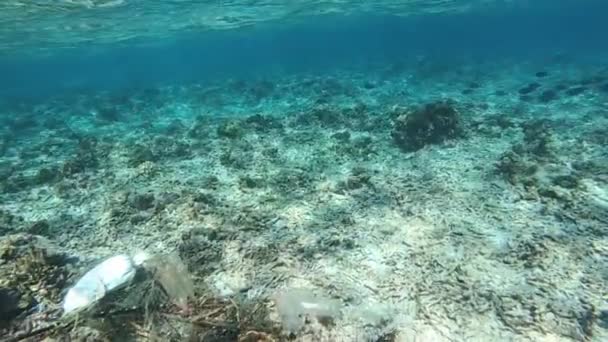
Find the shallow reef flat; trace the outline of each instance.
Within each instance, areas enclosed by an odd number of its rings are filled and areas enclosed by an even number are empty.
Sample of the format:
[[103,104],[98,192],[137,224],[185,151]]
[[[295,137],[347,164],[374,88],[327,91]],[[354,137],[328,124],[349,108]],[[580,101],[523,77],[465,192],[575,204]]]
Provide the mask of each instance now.
[[[409,62],[352,67],[322,75],[309,74],[131,90],[118,93],[77,93],[39,103],[4,103],[1,116],[0,155],[0,298],[12,305],[1,308],[3,335],[45,337],[48,342],[66,337],[97,339],[120,336],[120,340],[209,341],[555,341],[608,340],[608,236],[608,68],[561,59],[539,64],[511,61],[449,64],[419,59]],[[111,306],[75,324],[54,324],[63,294],[78,276],[105,257],[138,249],[160,254],[172,252],[185,263],[194,280],[195,296],[184,310],[167,303]]]

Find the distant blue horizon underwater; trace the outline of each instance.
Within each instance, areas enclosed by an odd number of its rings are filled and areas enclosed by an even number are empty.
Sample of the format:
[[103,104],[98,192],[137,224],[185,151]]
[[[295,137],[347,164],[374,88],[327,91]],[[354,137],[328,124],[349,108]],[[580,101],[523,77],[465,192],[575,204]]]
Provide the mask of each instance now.
[[329,342],[608,341],[608,0],[208,0],[11,0],[0,2],[0,83],[0,341],[256,341]]
[[606,34],[608,18],[608,2],[598,0],[568,1],[559,2],[540,2],[521,7],[501,7],[475,10],[460,14],[419,15],[410,17],[376,16],[372,13],[343,17],[339,15],[326,15],[289,22],[260,23],[256,26],[223,31],[177,34],[168,39],[149,39],[113,46],[109,44],[98,46],[94,42],[72,49],[46,52],[39,57],[27,50],[22,54],[15,51],[0,57],[0,74],[3,75],[0,86],[0,97],[8,101],[45,98],[72,92],[147,88],[154,85],[202,83],[229,78],[253,78],[303,71],[324,71],[355,64],[396,62],[419,55],[449,63],[457,63],[464,58],[504,59],[509,58],[541,62],[557,54],[565,54],[572,58],[602,58],[607,53]]

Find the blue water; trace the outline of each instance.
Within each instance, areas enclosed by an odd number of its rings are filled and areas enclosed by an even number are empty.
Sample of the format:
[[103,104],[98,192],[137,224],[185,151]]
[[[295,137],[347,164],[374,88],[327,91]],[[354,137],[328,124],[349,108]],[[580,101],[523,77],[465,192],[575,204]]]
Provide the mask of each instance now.
[[18,52],[3,57],[0,63],[1,84],[0,93],[5,99],[26,98],[42,98],[71,91],[115,90],[149,87],[153,84],[205,83],[214,79],[260,77],[278,72],[287,73],[305,70],[322,72],[332,68],[377,61],[388,63],[423,55],[449,63],[473,56],[481,58],[515,58],[545,61],[559,52],[574,57],[586,58],[605,54],[608,48],[606,41],[608,6],[604,1],[563,2],[537,5],[524,1],[528,6],[509,6],[475,10],[471,13],[448,15],[426,15],[402,18],[370,15],[342,17],[338,16],[324,16],[292,23],[262,23],[257,26],[229,31],[178,34],[171,40],[134,41],[131,45],[116,47],[92,43],[66,51],[58,51],[42,58],[20,56]]

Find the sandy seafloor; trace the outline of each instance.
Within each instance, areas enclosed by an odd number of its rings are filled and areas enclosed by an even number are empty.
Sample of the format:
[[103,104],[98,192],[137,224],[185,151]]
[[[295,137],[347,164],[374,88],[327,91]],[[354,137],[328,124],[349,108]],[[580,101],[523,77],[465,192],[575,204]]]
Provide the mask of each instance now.
[[[1,287],[18,289],[23,310],[2,332],[6,338],[44,327],[54,320],[64,292],[83,272],[107,256],[144,249],[151,253],[179,255],[189,269],[197,289],[189,310],[178,311],[169,302],[143,313],[136,307],[98,313],[73,324],[41,333],[32,338],[62,341],[68,337],[94,340],[235,341],[608,341],[608,71],[603,64],[556,56],[541,63],[469,61],[453,65],[424,61],[358,66],[321,74],[308,73],[197,85],[172,86],[107,93],[78,93],[35,104],[15,104],[3,110],[1,136],[0,257]],[[412,151],[401,149],[394,138],[398,117],[434,101],[446,101],[459,113],[461,135]],[[308,318],[288,334],[276,306],[282,290],[331,307],[323,319]],[[40,252],[43,239],[57,252]],[[534,81],[540,85],[526,95],[523,88]],[[53,253],[68,255],[59,262]]]

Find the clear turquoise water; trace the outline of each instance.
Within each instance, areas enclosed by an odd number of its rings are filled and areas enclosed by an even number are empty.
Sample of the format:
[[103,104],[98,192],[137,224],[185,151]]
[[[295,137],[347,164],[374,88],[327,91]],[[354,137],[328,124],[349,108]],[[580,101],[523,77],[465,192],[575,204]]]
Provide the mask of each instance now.
[[[135,341],[144,334],[156,333],[162,341],[393,341],[608,341],[608,0],[476,0],[352,2],[131,0],[36,1],[0,3],[0,340],[14,341],[25,335],[70,337],[99,336],[118,341]],[[158,274],[140,272],[131,285],[87,313],[81,327],[59,317],[66,292],[92,266],[117,253],[133,255],[141,249],[157,257]],[[243,339],[255,330],[274,339]],[[217,324],[200,323],[201,317],[212,317]]]
[[174,34],[169,38],[144,38],[114,46],[107,44],[96,45],[95,41],[78,45],[71,50],[58,49],[45,52],[44,57],[31,57],[31,49],[12,51],[2,57],[0,64],[1,90],[4,99],[56,95],[66,91],[147,87],[153,84],[200,82],[229,77],[258,77],[271,73],[310,70],[322,72],[327,69],[371,62],[390,63],[422,54],[449,63],[473,56],[487,60],[493,58],[513,58],[539,60],[560,53],[585,59],[603,56],[606,52],[606,21],[607,5],[602,1],[533,3],[529,1],[514,1],[521,6],[473,6],[470,12],[459,14],[426,15],[407,17],[376,16],[372,13],[348,16],[328,15],[299,20],[295,23],[278,21],[235,30]]

